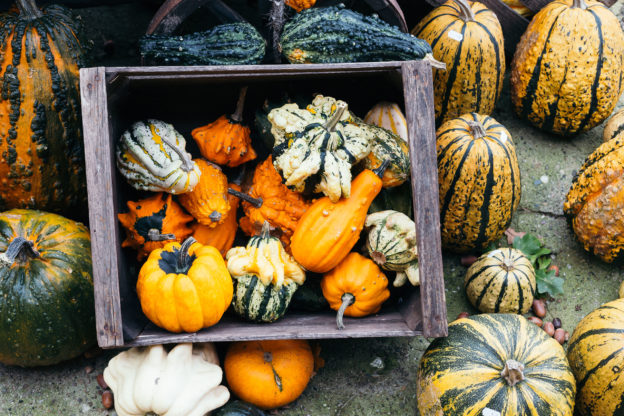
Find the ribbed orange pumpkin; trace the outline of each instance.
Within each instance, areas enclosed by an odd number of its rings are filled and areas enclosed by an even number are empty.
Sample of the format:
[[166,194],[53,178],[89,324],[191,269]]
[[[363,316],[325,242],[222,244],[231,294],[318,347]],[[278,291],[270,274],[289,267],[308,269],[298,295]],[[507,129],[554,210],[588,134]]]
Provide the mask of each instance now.
[[194,161],[200,169],[201,175],[198,183],[192,191],[179,195],[179,201],[186,210],[200,223],[209,227],[213,227],[223,223],[226,219],[230,210],[230,206],[228,200],[228,184],[226,175],[222,172],[220,168],[214,164],[199,159]]

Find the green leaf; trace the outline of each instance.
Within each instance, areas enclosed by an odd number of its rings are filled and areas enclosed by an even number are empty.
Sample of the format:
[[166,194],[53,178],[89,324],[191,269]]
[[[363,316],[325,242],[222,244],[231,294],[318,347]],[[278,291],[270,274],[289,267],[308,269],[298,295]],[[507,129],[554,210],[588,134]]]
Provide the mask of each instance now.
[[539,294],[547,294],[553,297],[560,295],[564,293],[563,288],[564,279],[555,276],[555,270],[550,270],[536,269],[536,274],[537,290]]
[[552,261],[550,257],[544,256],[540,257],[537,260],[538,269],[547,269],[550,265]]
[[536,237],[532,235],[527,233],[522,237],[515,237],[513,243],[513,247],[523,252],[526,256],[531,256],[538,252],[542,248],[542,244]]

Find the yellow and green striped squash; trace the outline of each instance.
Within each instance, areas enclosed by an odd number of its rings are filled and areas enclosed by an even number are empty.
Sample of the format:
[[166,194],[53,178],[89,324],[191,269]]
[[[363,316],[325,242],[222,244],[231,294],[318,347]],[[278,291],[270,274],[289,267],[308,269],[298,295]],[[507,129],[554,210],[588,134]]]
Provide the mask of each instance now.
[[624,207],[624,135],[602,144],[589,156],[577,174],[566,197],[563,210],[579,241],[583,245],[584,249],[594,254],[604,261],[609,263],[621,257],[624,247],[624,218],[622,214]]
[[586,316],[578,325],[573,333],[568,346],[568,359],[576,379],[578,392],[577,401],[577,413],[582,416],[615,416],[624,414],[624,345],[624,299],[618,299],[603,305]]
[[601,2],[586,0],[557,0],[550,3],[536,14],[518,44],[511,68],[511,92],[514,108],[519,117],[546,131],[564,136],[571,135],[591,129],[606,119],[612,112],[621,93],[624,62],[624,33],[616,16]]
[[508,131],[492,117],[471,113],[445,123],[437,130],[437,152],[438,160],[441,233],[443,248],[458,252],[464,252],[474,249],[486,247],[489,243],[500,238],[511,221],[513,213],[517,207],[521,197],[520,174],[514,144]]
[[612,139],[619,138],[621,139],[624,138],[624,109],[622,109],[615,113],[608,121],[605,126],[603,133],[603,141],[606,142]]
[[438,125],[448,120],[469,112],[476,112],[482,114],[491,114],[501,93],[505,68],[504,43],[501,26],[495,14],[480,2],[468,2],[464,0],[450,0],[431,12],[412,30],[412,34],[429,42],[432,48],[434,57],[446,64],[446,70],[434,69],[435,116]]
[[484,254],[474,263],[470,266],[465,277],[465,288],[467,296],[473,306],[482,312],[509,313],[527,313],[532,305],[536,289],[535,271],[531,262],[521,251],[511,248],[500,248]]
[[417,403],[421,415],[434,416],[476,416],[500,414],[506,416],[572,416],[576,390],[575,381],[562,346],[542,330],[522,316],[513,314],[482,314],[456,320],[449,325],[447,338],[436,338],[430,345],[421,359],[417,379]]

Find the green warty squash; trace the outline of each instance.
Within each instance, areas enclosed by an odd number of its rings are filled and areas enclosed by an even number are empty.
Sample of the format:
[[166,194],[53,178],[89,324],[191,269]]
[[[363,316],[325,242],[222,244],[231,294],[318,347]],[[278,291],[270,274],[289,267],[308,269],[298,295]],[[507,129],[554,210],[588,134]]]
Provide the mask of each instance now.
[[410,166],[409,151],[407,142],[397,135],[384,128],[369,124],[363,124],[362,127],[370,130],[373,137],[371,151],[367,157],[363,159],[361,164],[364,168],[372,170],[379,168],[384,161],[388,159],[389,163],[382,176],[383,187],[388,188],[398,186],[405,182],[408,178],[410,174]]

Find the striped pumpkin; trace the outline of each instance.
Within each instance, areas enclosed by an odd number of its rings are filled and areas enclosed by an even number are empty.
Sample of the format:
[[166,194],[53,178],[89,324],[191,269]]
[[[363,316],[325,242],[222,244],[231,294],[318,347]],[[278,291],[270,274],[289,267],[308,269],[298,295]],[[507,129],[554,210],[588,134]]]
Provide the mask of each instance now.
[[624,108],[614,114],[609,120],[606,124],[603,133],[603,141],[606,142],[612,139],[617,138],[624,139]]
[[624,299],[618,299],[603,305],[583,318],[574,331],[569,343],[567,356],[577,382],[578,393],[577,400],[577,412],[582,416],[622,415],[624,411],[624,374],[621,370],[624,366]]
[[437,130],[437,147],[439,178],[439,189],[442,244],[447,249],[458,252],[464,252],[477,248],[483,248],[500,237],[508,226],[521,197],[520,174],[514,144],[508,131],[492,117],[479,115],[472,113],[447,122]]
[[76,208],[84,209],[86,198],[86,183],[84,173],[84,156],[80,115],[79,68],[83,60],[82,49],[77,36],[80,21],[74,18],[69,10],[61,6],[51,5],[41,11],[25,0],[17,0],[19,14],[11,12],[0,14],[0,144],[0,197],[0,209],[13,208],[34,208],[76,215]]
[[578,172],[572,183],[564,204],[564,213],[567,217],[578,239],[587,251],[591,252],[606,262],[612,262],[622,255],[624,248],[624,219],[621,214],[624,209],[624,146],[624,137],[619,137],[602,144],[589,156]]
[[521,251],[511,248],[501,248],[484,254],[474,263],[470,266],[465,277],[465,287],[467,296],[473,306],[482,312],[509,313],[517,313],[524,314],[528,312],[532,305],[536,289],[535,271],[531,262]]
[[485,114],[491,113],[501,92],[505,70],[504,46],[502,29],[496,15],[480,2],[467,2],[463,0],[449,0],[426,16],[411,32],[415,35],[431,43],[434,57],[446,64],[446,71],[434,69],[435,116],[438,124],[470,112]]
[[406,118],[397,103],[383,101],[374,105],[364,118],[365,123],[379,126],[391,131],[400,137],[406,142],[408,142],[408,130]]
[[506,416],[518,415],[529,416],[572,416],[575,396],[575,381],[562,347],[542,330],[520,315],[508,314],[482,314],[456,320],[449,325],[448,337],[435,339],[428,347],[420,362],[417,385],[417,402],[421,416],[480,416],[500,414]]
[[606,119],[612,112],[621,93],[624,62],[624,33],[616,16],[605,6],[599,2],[587,0],[557,0],[550,3],[535,15],[517,47],[511,69],[511,91],[513,104],[517,115],[539,128],[563,136],[571,135],[591,129]]

